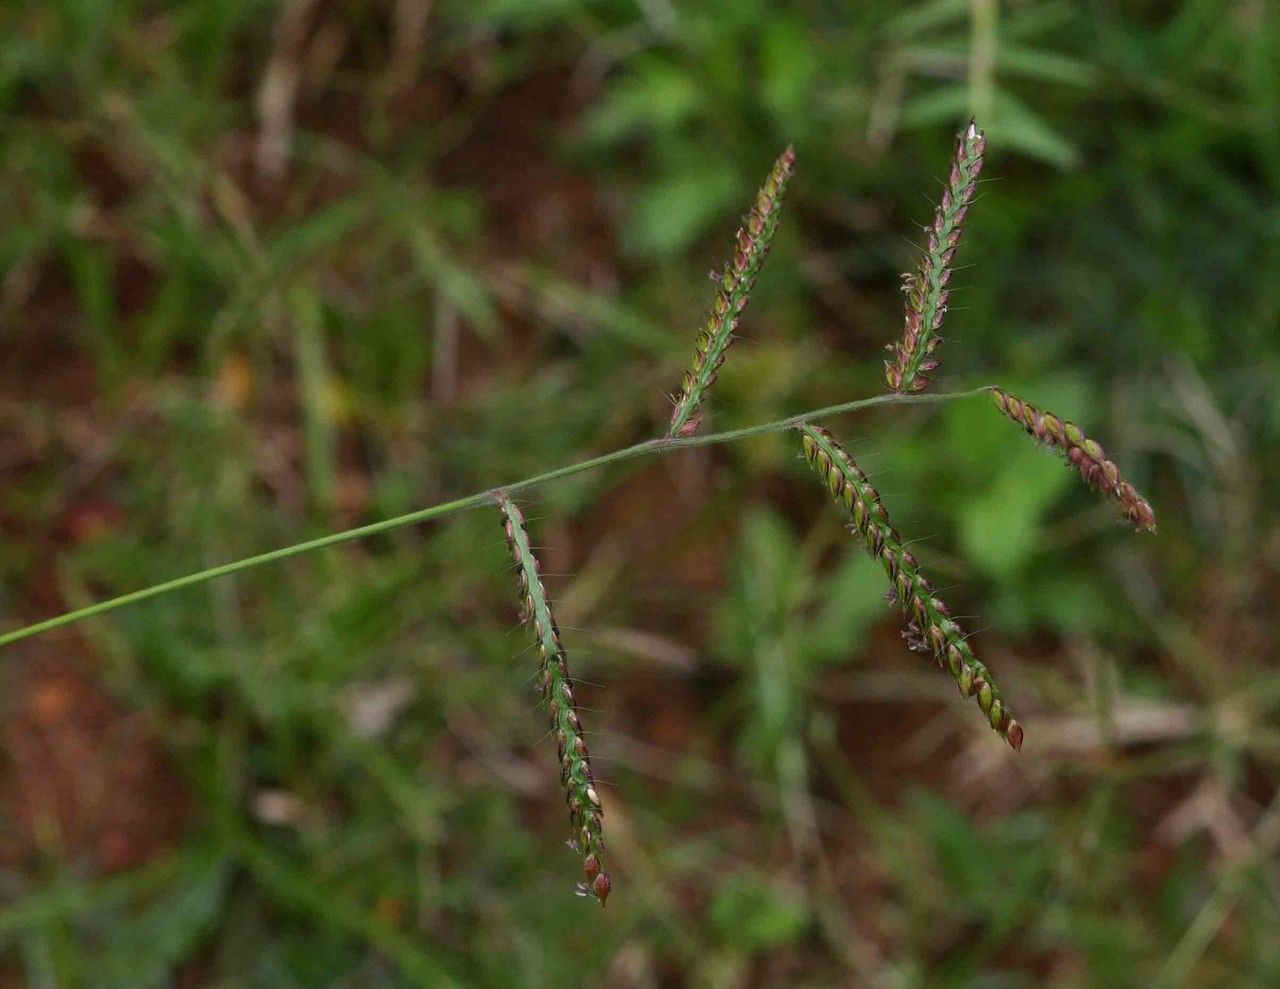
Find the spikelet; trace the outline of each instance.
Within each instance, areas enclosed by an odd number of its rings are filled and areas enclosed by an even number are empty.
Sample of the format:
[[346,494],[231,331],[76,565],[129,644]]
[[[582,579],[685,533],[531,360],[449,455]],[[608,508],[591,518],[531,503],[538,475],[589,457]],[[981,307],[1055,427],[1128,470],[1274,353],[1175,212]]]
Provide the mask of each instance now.
[[532,550],[522,513],[516,504],[500,491],[496,497],[503,516],[504,531],[517,568],[522,621],[532,627],[536,638],[540,661],[537,686],[551,714],[553,733],[557,741],[561,784],[565,791],[573,837],[570,843],[583,857],[585,881],[578,884],[579,894],[595,896],[603,907],[611,890],[611,878],[601,867],[604,845],[602,837],[602,810],[590,765],[588,752],[577,708],[565,653],[561,645],[559,632],[541,581],[539,564]]
[[859,536],[871,556],[881,561],[892,584],[888,596],[900,604],[908,625],[903,635],[912,650],[931,653],[953,676],[963,696],[975,697],[990,726],[1016,750],[1021,751],[1024,733],[1004,699],[991,673],[974,655],[959,625],[951,618],[948,607],[936,597],[931,583],[920,573],[915,556],[905,548],[898,532],[893,527],[878,494],[853,459],[827,430],[805,423],[801,427],[804,454],[837,501],[848,511],[852,519],[851,529]]
[[731,262],[725,265],[713,307],[698,338],[692,365],[683,377],[680,395],[676,398],[668,436],[687,436],[696,431],[700,421],[698,411],[708,389],[713,385],[745,308],[759,272],[768,253],[778,222],[782,197],[794,172],[795,150],[789,146],[777,160],[758,194],[749,215],[737,233]]
[[920,392],[928,387],[930,374],[940,363],[933,355],[941,339],[937,335],[947,310],[950,267],[961,236],[961,226],[973,197],[985,150],[985,137],[972,119],[959,137],[948,180],[928,234],[927,247],[918,272],[903,275],[903,290],[905,297],[905,327],[902,341],[887,347],[895,356],[885,362],[886,378],[891,389],[898,392]]
[[1007,417],[1017,423],[1038,440],[1063,452],[1089,485],[1118,501],[1122,515],[1140,531],[1155,531],[1156,523],[1153,508],[1120,473],[1116,464],[1106,458],[1102,446],[1085,436],[1078,426],[1040,409],[1000,389],[992,389],[997,408]]

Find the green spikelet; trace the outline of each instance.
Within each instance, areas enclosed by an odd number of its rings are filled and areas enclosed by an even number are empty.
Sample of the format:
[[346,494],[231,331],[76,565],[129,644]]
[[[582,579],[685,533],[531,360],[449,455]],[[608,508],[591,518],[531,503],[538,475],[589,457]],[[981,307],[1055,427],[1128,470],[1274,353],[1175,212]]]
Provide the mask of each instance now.
[[732,261],[725,266],[713,307],[698,338],[692,365],[683,377],[681,393],[676,399],[668,436],[687,436],[696,431],[700,421],[698,411],[706,393],[713,384],[746,306],[757,276],[769,251],[779,218],[781,201],[794,171],[796,153],[789,146],[776,161],[744,224],[737,232]]
[[879,495],[853,459],[827,430],[806,423],[801,425],[803,454],[835,498],[851,516],[853,529],[871,556],[881,561],[889,577],[892,593],[902,609],[908,624],[904,636],[913,650],[930,652],[952,675],[964,696],[975,697],[990,726],[1016,750],[1021,751],[1024,733],[1021,724],[1013,716],[990,671],[975,657],[959,625],[951,617],[948,607],[936,597],[932,584],[919,572],[918,563],[892,525]]
[[560,642],[559,632],[541,581],[539,564],[532,550],[521,510],[504,493],[497,494],[507,541],[516,564],[522,621],[531,626],[536,637],[540,661],[537,686],[549,709],[561,767],[561,783],[566,793],[574,847],[583,855],[585,880],[577,886],[580,894],[595,896],[603,907],[611,889],[611,877],[601,869],[604,846],[602,835],[602,810],[591,769],[584,734],[578,713],[566,656]]
[[1090,486],[1116,499],[1123,516],[1140,531],[1155,531],[1156,521],[1152,507],[1120,473],[1116,464],[1107,458],[1101,445],[1086,436],[1075,424],[1043,411],[1019,398],[997,388],[992,390],[995,403],[1002,414],[1020,425],[1039,441],[1062,452]]
[[962,223],[972,201],[985,150],[985,137],[972,119],[959,136],[947,183],[928,234],[927,247],[918,272],[904,276],[905,324],[902,341],[887,347],[895,356],[885,362],[886,378],[891,389],[900,392],[919,392],[928,387],[930,374],[939,364],[933,355],[941,339],[937,335],[946,312],[952,261],[960,240]]

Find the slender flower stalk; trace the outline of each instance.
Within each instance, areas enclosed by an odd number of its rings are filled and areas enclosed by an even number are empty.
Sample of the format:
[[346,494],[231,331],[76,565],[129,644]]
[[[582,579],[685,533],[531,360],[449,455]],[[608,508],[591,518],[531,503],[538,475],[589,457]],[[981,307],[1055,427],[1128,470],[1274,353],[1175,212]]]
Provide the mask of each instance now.
[[1115,498],[1118,502],[1123,516],[1140,531],[1155,531],[1156,523],[1153,508],[1120,473],[1117,465],[1106,457],[1103,448],[1095,441],[1086,437],[1077,425],[1044,411],[998,388],[992,388],[992,393],[998,409],[1007,417],[1020,425],[1039,441],[1064,453],[1070,464],[1076,468],[1089,486]]
[[829,431],[805,422],[801,426],[803,453],[838,502],[842,503],[852,518],[851,529],[861,537],[869,554],[882,562],[891,582],[890,598],[898,602],[908,623],[904,636],[913,650],[932,653],[938,663],[948,669],[964,696],[975,697],[990,726],[1016,750],[1021,751],[1024,733],[1005,701],[990,671],[975,657],[960,626],[951,618],[948,607],[936,597],[932,583],[920,573],[916,557],[904,547],[902,539],[891,523],[879,495],[860,468]]
[[883,394],[807,411],[781,419],[729,431],[676,438],[664,437],[647,440],[574,463],[396,516],[222,563],[106,599],[27,625],[0,632],[0,647],[139,603],[218,579],[334,546],[395,531],[473,509],[491,506],[499,489],[511,493],[641,457],[666,455],[678,450],[713,446],[797,428],[799,423],[882,406],[932,404],[970,398],[990,391],[986,387],[948,394]]
[[676,399],[668,436],[688,436],[695,432],[700,422],[699,409],[707,391],[714,384],[759,272],[769,251],[779,218],[781,201],[794,171],[795,151],[789,146],[776,161],[743,225],[737,233],[731,262],[725,265],[713,307],[698,338],[692,365],[683,377],[681,393]]
[[918,272],[904,275],[905,323],[903,340],[887,347],[895,356],[885,362],[886,378],[891,389],[900,392],[919,392],[928,387],[930,374],[939,364],[933,354],[941,339],[937,336],[947,309],[951,264],[961,236],[961,226],[976,189],[976,182],[983,165],[985,138],[972,119],[959,137],[947,183],[928,234],[927,247]]
[[602,809],[596,790],[566,657],[540,576],[539,564],[532,550],[521,510],[501,491],[495,497],[502,512],[504,529],[509,547],[517,565],[522,622],[531,625],[536,637],[540,660],[537,684],[539,691],[549,708],[561,767],[561,783],[565,791],[574,836],[570,844],[583,856],[585,880],[577,885],[580,895],[593,895],[604,906],[611,888],[611,877],[600,868],[604,846],[602,835]]

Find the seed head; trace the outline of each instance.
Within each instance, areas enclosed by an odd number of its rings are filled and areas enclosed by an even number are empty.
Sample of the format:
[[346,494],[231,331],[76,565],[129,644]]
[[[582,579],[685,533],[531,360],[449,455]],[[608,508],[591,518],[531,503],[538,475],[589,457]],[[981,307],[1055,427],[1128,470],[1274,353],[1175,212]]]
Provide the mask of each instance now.
[[531,626],[538,644],[541,660],[538,684],[549,711],[560,764],[560,775],[574,837],[570,844],[582,856],[587,883],[579,884],[579,893],[595,896],[603,907],[611,887],[610,876],[601,870],[601,858],[604,848],[602,833],[602,806],[596,790],[581,722],[577,711],[567,659],[560,640],[560,633],[539,575],[539,565],[533,553],[521,510],[501,491],[497,499],[508,544],[517,565],[517,585],[521,598],[522,621]]
[[949,176],[927,237],[927,245],[918,272],[903,274],[905,323],[902,341],[886,347],[895,356],[885,362],[886,378],[890,388],[898,392],[921,392],[929,386],[929,374],[938,367],[939,361],[931,356],[942,339],[937,336],[947,309],[951,265],[960,240],[961,226],[973,197],[985,150],[985,138],[972,119],[958,137]]
[[1156,523],[1152,507],[1121,474],[1116,464],[1106,458],[1103,448],[1095,441],[1085,436],[1077,425],[1041,410],[1019,398],[1000,389],[993,389],[992,393],[997,407],[1003,415],[1022,426],[1027,432],[1046,446],[1062,452],[1090,486],[1116,499],[1123,517],[1133,524],[1138,531],[1155,531]]
[[696,430],[700,420],[697,414],[705,394],[713,384],[749,299],[749,295],[770,248],[779,218],[781,201],[794,171],[795,151],[789,146],[776,161],[741,228],[737,231],[732,257],[716,280],[720,286],[705,324],[698,337],[691,367],[683,376],[680,395],[676,398],[668,436],[689,436]]
[[936,598],[932,584],[919,572],[917,560],[904,546],[901,537],[891,523],[879,495],[853,459],[828,430],[805,423],[800,426],[804,455],[835,498],[850,514],[853,529],[873,557],[880,559],[889,577],[893,594],[908,621],[903,636],[911,649],[932,654],[938,663],[949,671],[964,696],[974,696],[991,727],[1017,751],[1022,750],[1023,728],[1013,717],[989,669],[975,657],[967,639],[945,604]]

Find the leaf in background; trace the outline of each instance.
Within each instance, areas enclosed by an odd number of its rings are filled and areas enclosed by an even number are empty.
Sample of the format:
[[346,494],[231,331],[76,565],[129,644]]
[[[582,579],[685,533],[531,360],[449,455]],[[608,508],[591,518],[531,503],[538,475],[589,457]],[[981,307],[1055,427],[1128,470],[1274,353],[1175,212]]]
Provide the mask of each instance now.
[[996,63],[998,71],[1080,87],[1091,87],[1096,82],[1097,72],[1092,65],[1067,56],[1025,46],[1010,44],[1006,42],[1001,44],[997,52]]
[[826,663],[848,662],[856,657],[865,643],[868,630],[890,612],[883,596],[887,586],[883,568],[858,548],[849,548],[839,566],[823,584],[821,591],[824,597],[817,614],[809,626],[806,646],[815,660]]
[[740,740],[749,757],[759,766],[776,765],[780,753],[793,742],[801,721],[808,685],[808,671],[801,661],[802,640],[808,632],[800,621],[800,606],[810,593],[812,576],[789,524],[776,512],[754,508],[746,517],[731,564],[730,587],[717,616],[720,642],[727,656],[744,670],[742,689],[749,714],[743,721]]
[[368,220],[371,211],[368,198],[364,196],[349,196],[337,200],[275,233],[266,246],[266,255],[272,271],[280,274],[301,265],[327,250],[340,250],[343,246],[343,239]]
[[[904,104],[900,119],[901,125],[908,129],[932,128],[942,123],[957,124],[966,115],[969,105],[969,91],[967,85],[954,83],[933,88],[910,98]],[[983,126],[989,130],[991,122],[987,121]]]
[[1010,148],[1022,151],[1026,155],[1055,165],[1063,169],[1071,169],[1079,164],[1080,156],[1075,146],[1058,132],[1040,115],[1006,91],[1000,89],[996,94],[994,119],[987,128],[988,138],[994,144],[1003,144]]
[[781,18],[767,23],[760,41],[761,78],[759,83],[763,101],[773,116],[775,128],[789,140],[795,141],[812,120],[810,107],[817,66],[814,56],[813,40],[804,26],[794,20]]
[[937,27],[954,27],[958,29],[968,20],[970,0],[930,0],[932,1],[911,7],[895,17],[885,25],[885,30],[893,37],[903,40],[917,36]]
[[447,298],[467,320],[470,325],[482,339],[491,344],[498,340],[499,322],[495,306],[487,288],[472,271],[456,262],[449,251],[438,239],[433,232],[419,223],[414,223],[407,232],[408,240],[420,276]]
[[1012,41],[1040,36],[1050,31],[1066,27],[1081,17],[1081,6],[1065,0],[1043,0],[1035,4],[1021,5],[1017,8],[1003,12],[1000,23],[1000,45],[1006,45]]
[[[537,314],[549,323],[561,327],[578,327],[602,346],[619,341],[653,355],[664,355],[670,351],[672,335],[669,327],[610,293],[592,290],[561,276],[553,269],[529,263],[522,266],[520,272],[523,283],[535,295],[531,306]],[[680,358],[686,357],[687,341],[681,341]]]
[[136,916],[125,920],[116,919],[110,926],[108,944],[99,970],[91,975],[88,984],[98,989],[148,989],[172,984],[175,967],[189,956],[218,920],[227,891],[230,872],[226,859],[193,855],[170,893],[160,898]]
[[618,80],[584,121],[583,132],[588,141],[603,146],[643,133],[668,133],[676,131],[702,107],[704,98],[693,77],[681,67],[658,58],[648,58],[637,63],[632,73]]
[[[1077,59],[1041,49],[1003,42],[995,53],[995,68],[1001,73],[1080,87],[1090,87],[1096,82],[1097,72],[1094,66]],[[969,44],[962,39],[911,44],[903,49],[900,56],[905,67],[923,76],[936,75],[940,73],[957,74],[966,71],[970,56]],[[968,87],[942,87],[947,93],[956,90],[968,94]],[[946,99],[955,101],[952,95]]]
[[911,818],[933,847],[943,877],[950,886],[949,900],[967,904],[993,928],[992,936],[1005,938],[1019,925],[1045,891],[1049,878],[1049,852],[1042,840],[1042,826],[1032,815],[1005,818],[980,828],[947,801],[919,792],[911,802]]
[[1072,484],[1072,477],[1056,459],[1045,456],[1027,444],[1023,450],[1011,453],[994,475],[990,486],[981,493],[975,492],[961,510],[959,521],[959,534],[962,547],[975,564],[996,580],[1008,578],[1019,573],[1035,553],[1042,540],[1040,532],[1043,519],[1054,499]]
[[[1019,151],[1028,156],[1067,169],[1075,167],[1080,159],[1078,149],[1049,125],[1044,118],[1002,88],[995,95],[993,116],[984,123],[990,146]],[[969,91],[966,85],[949,84],[916,96],[906,102],[901,117],[902,127],[909,129],[932,128],[944,123],[957,124],[970,112]]]
[[668,256],[681,253],[714,222],[720,221],[739,199],[745,200],[743,183],[739,182],[734,170],[713,159],[698,157],[684,163],[683,168],[671,170],[647,186],[634,202],[623,234],[626,248],[633,253],[648,257]]
[[1107,590],[1086,568],[1064,573],[1038,573],[1035,580],[1009,581],[991,603],[990,621],[1008,636],[1029,635],[1040,629],[1049,629],[1065,636],[1076,636],[1091,631],[1131,637],[1136,631],[1130,618],[1117,620],[1117,609]]
[[722,937],[735,947],[745,952],[760,951],[791,942],[800,936],[808,922],[809,912],[807,899],[795,890],[790,890],[781,884],[765,882],[761,877],[750,875],[736,875],[724,879],[719,885],[710,905],[710,918]]
[[745,517],[732,560],[728,592],[723,600],[718,619],[721,650],[734,659],[744,658],[766,643],[781,636],[794,605],[806,596],[812,578],[800,557],[796,538],[787,522],[777,512],[754,507]]

